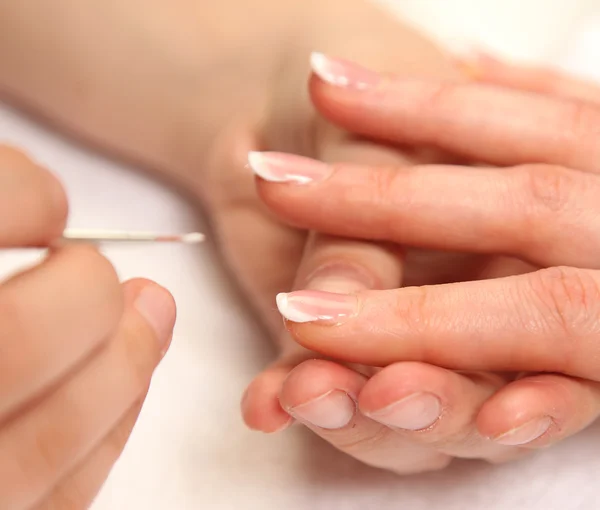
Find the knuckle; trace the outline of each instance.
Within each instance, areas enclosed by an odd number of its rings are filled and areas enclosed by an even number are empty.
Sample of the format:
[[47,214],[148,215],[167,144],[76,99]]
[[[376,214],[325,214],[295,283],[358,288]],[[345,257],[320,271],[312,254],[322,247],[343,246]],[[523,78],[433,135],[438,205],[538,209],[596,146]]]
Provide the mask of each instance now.
[[397,183],[401,174],[398,168],[393,166],[377,166],[375,167],[369,167],[366,174],[368,188],[371,192],[369,202],[373,203],[377,205],[386,206],[394,202],[396,194]]
[[576,174],[565,168],[549,165],[528,165],[517,170],[519,174],[524,175],[525,179],[524,187],[526,194],[526,198],[535,215],[544,214],[550,214],[554,215],[562,211],[568,206],[577,190],[577,181]]
[[597,278],[591,272],[569,267],[552,267],[533,273],[531,282],[534,293],[542,307],[545,322],[554,330],[558,327],[566,338],[577,338],[590,332],[597,328],[598,314],[600,303],[600,285]]
[[405,328],[411,333],[420,334],[431,328],[431,314],[429,313],[431,300],[431,294],[430,287],[425,286],[410,288],[411,295],[399,294],[399,301],[395,308],[400,312],[399,316],[403,317]]

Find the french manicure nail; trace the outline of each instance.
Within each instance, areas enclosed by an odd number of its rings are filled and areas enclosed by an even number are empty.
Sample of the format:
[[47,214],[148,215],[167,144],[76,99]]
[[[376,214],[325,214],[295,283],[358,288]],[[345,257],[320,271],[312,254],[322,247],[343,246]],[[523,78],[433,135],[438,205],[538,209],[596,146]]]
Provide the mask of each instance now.
[[368,413],[369,417],[378,422],[391,427],[412,431],[416,431],[426,429],[430,427],[440,418],[442,411],[442,405],[440,399],[431,393],[422,392],[413,394],[391,404],[383,409]]
[[292,322],[301,323],[319,321],[331,321],[336,323],[340,323],[357,312],[358,303],[356,296],[349,294],[340,294],[311,290],[304,290],[288,293],[279,293],[276,298],[277,307],[284,318]]
[[272,182],[304,184],[324,180],[331,174],[332,170],[330,166],[324,163],[305,157],[289,154],[269,152],[250,152],[248,156],[249,165],[255,174],[267,181]]
[[310,61],[313,72],[320,78],[327,83],[334,86],[359,90],[365,90],[377,86],[381,80],[381,75],[354,63],[342,59],[329,57],[321,53],[316,52],[311,54]]
[[301,421],[325,429],[339,429],[349,424],[353,417],[356,411],[356,405],[346,392],[339,390],[333,390],[308,402],[289,409],[288,412]]
[[525,424],[493,438],[497,443],[508,446],[515,446],[524,445],[533,441],[539,438],[547,432],[552,423],[552,419],[546,416],[531,420]]
[[173,300],[171,296],[165,289],[153,284],[150,284],[143,288],[134,303],[137,310],[153,329],[159,343],[161,354],[162,356],[166,352],[169,346],[175,321],[175,313]]

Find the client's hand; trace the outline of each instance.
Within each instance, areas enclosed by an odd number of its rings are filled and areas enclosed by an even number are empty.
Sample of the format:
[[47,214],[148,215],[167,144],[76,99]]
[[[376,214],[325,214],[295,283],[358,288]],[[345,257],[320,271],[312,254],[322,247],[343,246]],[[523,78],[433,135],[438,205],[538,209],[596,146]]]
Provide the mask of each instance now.
[[170,293],[150,281],[136,280],[120,285],[113,267],[99,252],[89,246],[57,245],[67,216],[67,203],[63,190],[55,178],[14,149],[0,146],[0,250],[28,246],[54,246],[40,264],[0,283],[0,508],[14,510],[88,508],[122,450],[137,418],[154,370],[168,347],[175,318],[175,307]]
[[[334,294],[309,290],[280,295],[277,302],[294,338],[305,347],[346,362],[385,367],[369,380],[345,367],[330,368],[331,379],[327,387],[295,388],[304,392],[302,403],[284,387],[283,403],[295,402],[289,411],[306,423],[325,416],[339,427],[326,433],[346,440],[346,450],[378,466],[406,471],[406,462],[389,453],[408,439],[447,456],[487,458],[494,461],[514,455],[518,448],[533,449],[559,441],[589,425],[600,414],[600,335],[597,324],[600,313],[600,234],[600,163],[596,135],[600,130],[600,111],[591,101],[600,95],[592,86],[561,77],[551,96],[476,83],[454,84],[418,79],[385,77],[343,61],[327,60],[312,83],[314,97],[330,120],[361,135],[383,142],[435,147],[495,167],[329,165],[285,155],[263,155],[258,189],[268,207],[294,226],[342,236],[433,249],[477,253],[484,267],[467,282],[382,291],[363,290]],[[518,83],[504,75],[511,86],[538,91],[536,71],[506,68],[522,78]],[[479,370],[527,372],[503,387],[499,377],[472,375]],[[508,254],[533,266],[522,265],[517,276],[501,277],[512,272],[514,260],[498,256]],[[568,99],[584,89],[589,102]],[[330,363],[323,361],[312,364],[312,371]],[[462,280],[462,267],[453,280]]]

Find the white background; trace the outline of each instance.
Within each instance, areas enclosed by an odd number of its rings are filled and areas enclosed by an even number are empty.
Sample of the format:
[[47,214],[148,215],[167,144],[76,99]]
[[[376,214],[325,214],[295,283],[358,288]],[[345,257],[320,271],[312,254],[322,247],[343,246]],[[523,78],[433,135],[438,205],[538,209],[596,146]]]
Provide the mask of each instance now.
[[[209,243],[201,247],[163,246],[115,246],[105,250],[123,278],[142,276],[152,278],[171,289],[179,304],[179,319],[172,348],[155,378],[148,401],[132,439],[95,506],[95,510],[166,509],[262,509],[266,507],[293,510],[319,509],[364,510],[562,509],[567,510],[599,508],[600,494],[598,487],[600,427],[596,427],[567,442],[527,460],[498,468],[481,463],[458,463],[446,472],[402,479],[364,467],[331,449],[297,427],[279,436],[266,436],[245,430],[238,414],[238,400],[246,384],[272,355],[267,343],[231,288]],[[387,0],[442,41],[475,41],[504,55],[557,62],[573,70],[600,76],[600,26],[594,22],[593,1],[533,0]],[[72,206],[71,226],[130,228],[153,228],[165,231],[183,231],[202,228],[198,213],[171,192],[132,170],[84,151],[5,108],[0,108],[0,141],[11,141],[24,147],[59,174],[68,188]],[[14,251],[0,253],[0,271],[4,274],[21,265],[35,260],[36,254]]]

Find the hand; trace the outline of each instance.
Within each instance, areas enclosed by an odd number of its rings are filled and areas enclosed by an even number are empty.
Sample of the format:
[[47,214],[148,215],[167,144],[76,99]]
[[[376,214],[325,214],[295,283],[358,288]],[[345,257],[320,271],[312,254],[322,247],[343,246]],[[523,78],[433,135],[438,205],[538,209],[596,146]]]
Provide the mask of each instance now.
[[[278,403],[283,382],[294,366],[315,354],[300,348],[281,332],[281,319],[274,306],[274,294],[311,283],[313,288],[343,291],[356,284],[386,288],[398,287],[402,271],[402,253],[384,246],[313,235],[305,251],[307,231],[287,227],[267,212],[256,196],[253,174],[247,168],[248,150],[285,150],[329,161],[399,164],[452,161],[442,155],[368,143],[333,127],[314,111],[305,86],[309,73],[309,53],[316,49],[356,58],[382,70],[437,77],[458,77],[451,59],[428,41],[364,0],[330,0],[315,2],[279,2],[274,0],[170,3],[159,0],[124,2],[89,1],[81,11],[66,0],[52,0],[41,7],[27,10],[26,3],[8,4],[2,8],[0,58],[5,70],[0,85],[19,101],[51,118],[54,122],[103,147],[153,169],[183,187],[205,206],[226,261],[272,336],[279,339],[281,350],[277,362],[254,381],[244,401],[244,417],[250,426],[270,433],[289,424],[290,416]],[[446,278],[449,257],[410,256],[404,279],[421,283]],[[64,30],[65,20],[74,22],[77,30]],[[215,18],[221,20],[219,32],[213,30]],[[371,281],[371,267],[380,280]],[[464,259],[460,256],[451,258],[452,264]]]
[[[600,305],[597,220],[600,179],[595,134],[600,127],[600,112],[594,104],[564,98],[576,96],[581,84],[561,76],[562,87],[553,90],[555,97],[476,83],[454,84],[406,78],[386,78],[337,60],[334,70],[347,78],[348,88],[333,87],[315,78],[312,85],[316,98],[329,97],[327,116],[340,125],[376,140],[432,146],[499,167],[468,168],[434,165],[399,168],[340,165],[328,166],[271,154],[271,169],[279,176],[295,176],[294,183],[259,181],[260,195],[274,212],[295,225],[335,234],[429,248],[487,254],[510,254],[543,268],[517,276],[387,291],[368,291],[340,295],[304,290],[279,297],[279,306],[295,339],[306,347],[345,361],[385,367],[368,381],[346,373],[346,380],[338,379],[336,387],[352,417],[341,432],[369,418],[393,429],[363,439],[375,448],[392,445],[397,434],[459,456],[488,457],[485,447],[516,446],[534,449],[554,443],[588,426],[600,413],[598,310]],[[455,394],[450,378],[468,379],[447,370],[526,371],[517,380],[486,396],[472,393],[467,403]],[[537,71],[508,68],[522,77],[519,87],[535,91]],[[416,434],[407,431],[406,422],[427,415],[430,426]],[[588,101],[600,95],[586,84]],[[424,380],[424,370],[434,370],[438,377]],[[352,87],[352,76],[371,86]],[[347,395],[358,401],[356,411]],[[275,174],[261,174],[273,181]]]
[[0,450],[0,508],[19,510],[62,508],[84,509],[88,507],[120,454],[140,411],[153,371],[168,347],[175,318],[175,307],[170,294],[152,282],[137,279],[121,286],[110,263],[94,249],[87,246],[58,246],[67,215],[67,202],[63,191],[56,179],[15,150],[0,146],[0,248],[54,245],[46,259],[39,265],[7,280],[0,285]]

